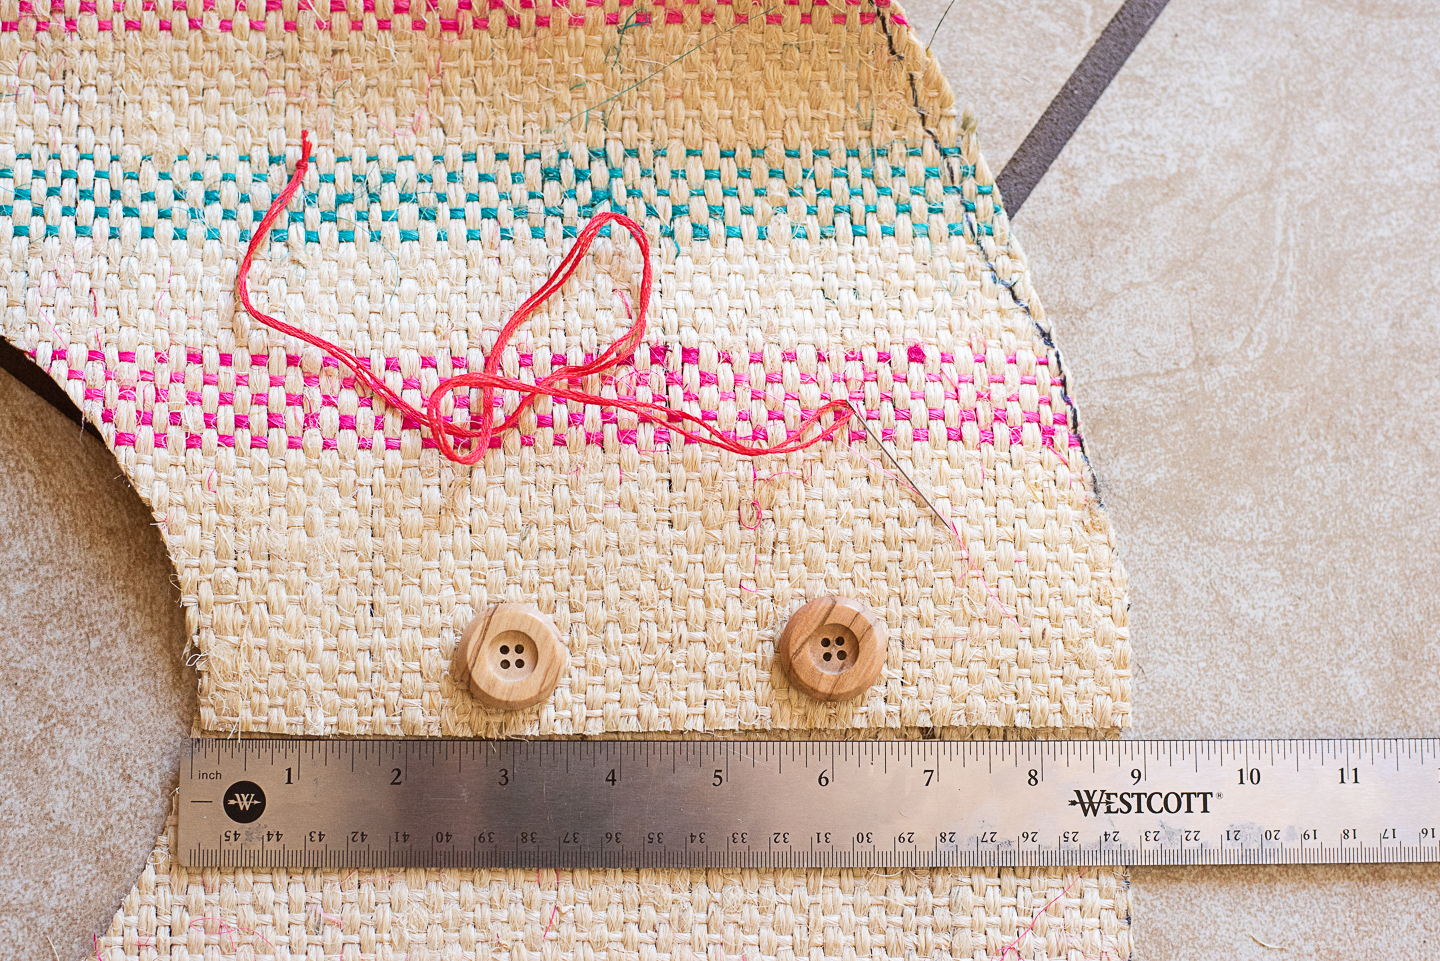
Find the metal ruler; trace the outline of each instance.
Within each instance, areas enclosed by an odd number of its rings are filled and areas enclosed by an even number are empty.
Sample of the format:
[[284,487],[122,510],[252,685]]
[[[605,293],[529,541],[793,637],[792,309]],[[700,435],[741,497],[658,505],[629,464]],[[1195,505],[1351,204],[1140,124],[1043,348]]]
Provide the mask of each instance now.
[[1421,739],[969,742],[289,740],[193,740],[179,791],[179,855],[188,866],[461,868],[546,867],[851,867],[1419,862],[1440,860],[1440,738]]

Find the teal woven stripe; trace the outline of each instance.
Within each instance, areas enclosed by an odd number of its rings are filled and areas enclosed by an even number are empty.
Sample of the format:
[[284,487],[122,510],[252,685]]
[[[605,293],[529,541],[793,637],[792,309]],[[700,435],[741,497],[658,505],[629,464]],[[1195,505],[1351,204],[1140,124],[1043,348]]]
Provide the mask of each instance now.
[[[978,205],[964,198],[961,186],[940,183],[940,167],[923,167],[923,182],[909,183],[907,166],[894,164],[883,147],[864,158],[872,165],[856,169],[847,162],[861,157],[854,148],[832,168],[830,187],[816,187],[815,167],[790,168],[766,167],[767,181],[752,184],[752,168],[737,165],[729,175],[748,184],[717,187],[724,172],[718,168],[671,169],[669,188],[655,187],[655,167],[613,166],[607,151],[593,148],[577,167],[565,150],[553,155],[555,164],[539,167],[540,190],[533,189],[535,169],[510,170],[510,155],[500,151],[484,161],[500,170],[476,171],[477,154],[463,153],[461,169],[447,169],[437,162],[430,172],[384,169],[367,160],[363,171],[350,172],[351,190],[335,191],[336,171],[319,172],[320,191],[304,191],[304,211],[290,211],[287,224],[300,227],[304,242],[320,242],[311,211],[317,211],[319,224],[335,224],[339,242],[383,242],[383,224],[413,217],[414,222],[435,224],[436,240],[481,240],[486,232],[476,221],[520,221],[498,229],[500,239],[546,237],[545,222],[560,218],[576,221],[561,226],[562,237],[575,237],[580,223],[602,212],[633,213],[627,201],[642,200],[644,217],[660,220],[659,234],[672,239],[686,224],[694,240],[743,238],[743,225],[726,220],[734,213],[753,218],[756,198],[770,203],[772,215],[787,214],[794,237],[803,238],[815,226],[821,239],[835,236],[836,224],[807,225],[804,219],[818,216],[821,199],[832,201],[833,216],[849,218],[852,236],[895,235],[895,224],[866,222],[879,211],[879,198],[892,199],[896,218],[909,219],[914,233],[929,235],[928,217],[946,214],[946,204],[927,199],[936,193],[970,214]],[[228,171],[206,185],[204,172],[188,170],[188,156],[179,156],[171,170],[152,171],[157,190],[138,191],[127,183],[141,180],[140,171],[120,170],[118,162],[95,170],[61,169],[58,184],[45,186],[45,159],[17,153],[9,166],[0,166],[0,215],[22,221],[13,227],[13,236],[29,237],[36,217],[43,219],[45,237],[60,236],[62,223],[72,223],[75,237],[93,236],[95,221],[106,220],[109,239],[119,239],[126,220],[140,220],[143,204],[159,224],[139,226],[140,239],[188,240],[193,229],[207,240],[222,240],[223,223],[236,222],[235,240],[245,244],[265,209],[239,188],[237,174]],[[283,156],[256,159],[249,178],[265,180],[270,165],[283,163]],[[28,185],[13,187],[6,198],[4,181],[15,182],[21,161],[30,161]],[[886,164],[896,186],[875,181],[876,163]],[[420,240],[420,229],[397,230],[399,242]],[[222,186],[234,182],[229,206],[222,206]],[[949,235],[964,234],[964,223],[947,222]],[[271,240],[285,242],[291,232],[276,228]],[[523,154],[521,165],[542,159],[538,152]],[[592,186],[592,177],[603,171],[607,186]],[[753,224],[757,238],[767,238],[767,225]],[[814,150],[804,159],[829,158],[829,151]],[[989,196],[994,187],[976,184],[976,195]],[[665,158],[665,148],[655,148],[646,159]],[[623,150],[627,160],[639,160],[639,149]],[[974,167],[960,165],[960,176],[971,179]],[[801,150],[786,150],[787,161],[801,159]],[[76,155],[69,159],[94,162],[93,155]],[[918,148],[893,151],[919,157]],[[736,151],[720,151],[722,160],[734,158]],[[349,164],[352,158],[336,157],[333,165]],[[395,163],[414,162],[414,156],[403,155]],[[686,150],[687,159],[702,151]],[[115,202],[117,192],[129,202]]]

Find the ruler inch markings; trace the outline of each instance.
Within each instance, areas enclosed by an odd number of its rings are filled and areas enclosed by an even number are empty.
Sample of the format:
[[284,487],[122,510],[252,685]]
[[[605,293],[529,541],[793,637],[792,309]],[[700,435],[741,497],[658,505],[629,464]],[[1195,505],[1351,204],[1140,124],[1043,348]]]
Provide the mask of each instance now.
[[194,739],[180,785],[178,852],[193,867],[652,867],[837,868],[1161,864],[1382,863],[1440,861],[1440,738],[1342,739],[993,742],[598,741],[490,742],[439,740]]

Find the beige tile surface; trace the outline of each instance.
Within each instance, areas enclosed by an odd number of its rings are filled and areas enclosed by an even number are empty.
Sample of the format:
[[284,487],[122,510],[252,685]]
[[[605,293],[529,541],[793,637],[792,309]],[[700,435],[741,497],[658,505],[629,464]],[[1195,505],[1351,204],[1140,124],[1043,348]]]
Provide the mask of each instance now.
[[[1016,221],[1069,365],[1088,441],[1129,573],[1137,663],[1136,736],[1436,735],[1440,692],[1440,515],[1432,502],[1440,484],[1440,220],[1440,48],[1440,8],[1424,3],[1328,3],[1173,0]],[[1136,935],[1140,958],[1440,956],[1440,869],[1412,868],[1136,870]]]
[[195,674],[183,664],[184,618],[170,580],[173,572],[148,514],[102,443],[41,401],[7,374],[0,371],[0,572],[0,661],[6,668],[0,690],[0,777],[0,958],[52,958],[74,959],[89,953],[92,933],[103,929],[136,878],[164,821],[178,772],[178,754],[195,710]]
[[[1341,5],[1175,0],[1023,210],[1016,224],[1064,348],[1087,437],[1130,569],[1143,698],[1136,725],[1143,735],[1433,734],[1440,691],[1440,516],[1430,499],[1440,486],[1440,348],[1435,339],[1440,311],[1440,47],[1440,9],[1426,17],[1364,16]],[[1286,25],[1305,9],[1305,31]]]
[[1375,959],[1432,959],[1440,957],[1440,924],[1435,916],[1440,877],[1433,865],[1320,865],[1267,867],[1154,868],[1132,870],[1135,961],[1279,961],[1298,959],[1371,961]]
[[960,104],[971,107],[978,118],[982,147],[992,170],[999,173],[1124,0],[991,0],[985,3],[963,0],[901,0],[906,16],[942,68]]

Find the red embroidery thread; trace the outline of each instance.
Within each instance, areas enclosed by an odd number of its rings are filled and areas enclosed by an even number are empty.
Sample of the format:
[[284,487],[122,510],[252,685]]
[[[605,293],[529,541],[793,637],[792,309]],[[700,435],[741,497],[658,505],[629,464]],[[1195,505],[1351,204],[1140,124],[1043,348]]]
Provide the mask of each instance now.
[[[274,201],[256,229],[237,273],[236,292],[247,313],[261,324],[323,350],[353,372],[376,395],[423,426],[447,459],[470,466],[478,462],[491,447],[492,438],[516,427],[523,412],[541,396],[629,411],[641,421],[664,426],[688,439],[746,457],[792,453],[833,437],[854,413],[847,402],[835,399],[804,416],[798,427],[777,444],[752,443],[712,426],[694,414],[635,398],[601,396],[569,385],[583,378],[602,374],[628,361],[644,338],[653,278],[648,238],[639,224],[623,215],[607,211],[591,219],[545,283],[520,305],[501,330],[482,370],[457,375],[442,381],[426,401],[424,411],[412,406],[370,370],[369,364],[329,340],[257,310],[250,301],[247,278],[255,254],[268,237],[271,227],[300,187],[308,167],[311,147],[307,132],[302,132],[300,157],[287,184]],[[561,367],[533,384],[498,373],[505,346],[531,315],[572,277],[600,229],[612,222],[627,231],[639,247],[644,265],[632,326],[614,343],[590,363]],[[480,394],[478,426],[459,425],[442,414],[445,398],[453,392],[478,390]],[[519,405],[500,424],[495,424],[494,399],[496,391],[515,391],[522,396]],[[455,440],[472,442],[472,449],[464,453],[456,451]],[[827,426],[820,423],[826,413],[835,415]]]

